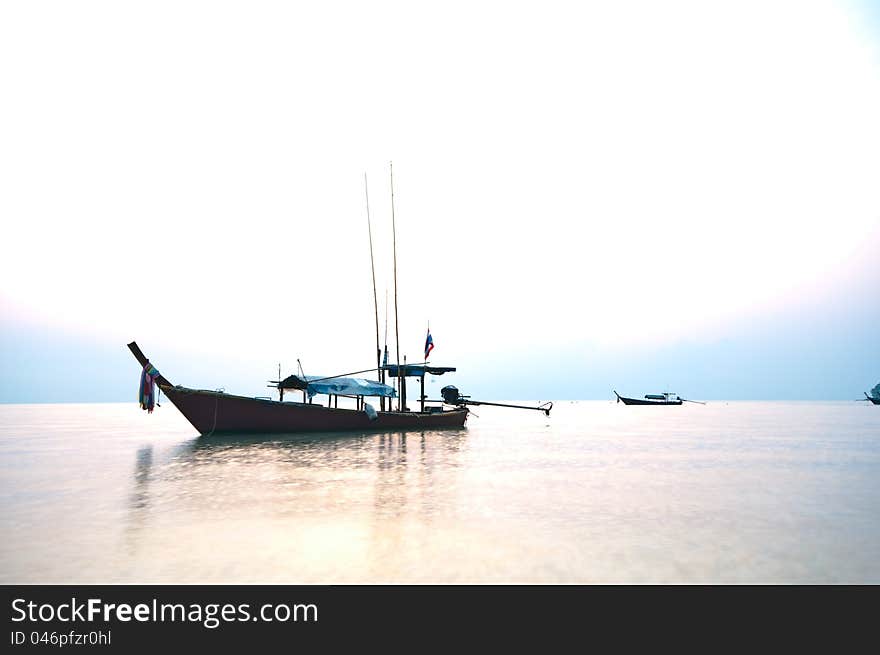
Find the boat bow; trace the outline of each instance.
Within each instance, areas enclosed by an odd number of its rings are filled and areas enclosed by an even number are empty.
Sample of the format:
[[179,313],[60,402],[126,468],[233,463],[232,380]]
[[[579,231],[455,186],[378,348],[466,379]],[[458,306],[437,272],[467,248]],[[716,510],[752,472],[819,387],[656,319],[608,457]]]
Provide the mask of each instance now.
[[[141,350],[135,341],[131,341],[127,346],[142,367],[146,366],[150,361]],[[156,378],[156,381],[162,388],[174,386],[160,373]]]

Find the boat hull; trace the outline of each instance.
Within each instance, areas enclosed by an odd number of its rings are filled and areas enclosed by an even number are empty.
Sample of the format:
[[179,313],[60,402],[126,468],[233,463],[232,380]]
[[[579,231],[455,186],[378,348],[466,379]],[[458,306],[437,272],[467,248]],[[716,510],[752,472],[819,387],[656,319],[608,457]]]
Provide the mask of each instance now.
[[364,411],[325,407],[321,405],[293,402],[284,402],[240,396],[213,391],[196,390],[178,386],[161,386],[162,391],[201,435],[228,434],[254,434],[384,430],[412,430],[463,427],[468,414],[467,408],[431,413],[409,412],[378,412],[375,419],[371,420]]
[[645,406],[658,406],[679,405],[683,404],[681,400],[671,401],[656,401],[630,398],[618,396],[618,399],[626,405]]

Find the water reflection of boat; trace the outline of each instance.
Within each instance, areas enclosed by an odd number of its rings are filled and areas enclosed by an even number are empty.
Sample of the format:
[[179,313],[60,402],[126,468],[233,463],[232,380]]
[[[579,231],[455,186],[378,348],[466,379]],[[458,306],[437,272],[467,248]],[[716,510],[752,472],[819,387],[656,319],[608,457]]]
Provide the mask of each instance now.
[[375,459],[367,454],[374,448],[407,436],[412,440],[419,439],[434,443],[445,452],[453,453],[459,451],[467,434],[467,428],[445,428],[440,430],[412,431],[355,431],[294,433],[286,434],[216,434],[209,439],[194,438],[182,443],[167,453],[163,464],[173,461],[188,465],[221,461],[228,457],[249,459],[253,458],[282,463],[301,463],[313,466],[317,460],[329,461],[338,455],[345,456],[348,466],[370,468],[375,465]]

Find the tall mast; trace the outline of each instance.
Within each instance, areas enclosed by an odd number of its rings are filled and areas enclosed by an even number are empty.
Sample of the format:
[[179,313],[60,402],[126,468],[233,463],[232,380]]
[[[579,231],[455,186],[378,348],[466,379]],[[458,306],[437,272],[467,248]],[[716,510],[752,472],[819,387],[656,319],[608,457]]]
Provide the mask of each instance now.
[[[396,227],[394,207],[393,163],[389,162],[390,177],[391,197],[392,224],[393,232],[393,255],[394,277],[394,291],[395,325],[396,359],[398,378],[398,389],[401,390],[401,374],[400,363],[399,340],[398,311],[397,272],[396,245]],[[399,401],[399,407],[402,412],[403,408]]]
[[[381,352],[379,338],[378,307],[377,300],[376,280],[370,218],[368,193],[367,176],[366,172],[364,173],[365,187],[365,197],[369,239],[374,300],[374,308],[376,335],[377,374],[381,382]],[[380,397],[380,409],[384,412],[384,397]]]
[[[386,285],[385,294],[385,313],[384,336],[383,366],[387,364],[388,354],[388,290]],[[385,383],[385,371],[383,367],[382,373],[382,382]]]

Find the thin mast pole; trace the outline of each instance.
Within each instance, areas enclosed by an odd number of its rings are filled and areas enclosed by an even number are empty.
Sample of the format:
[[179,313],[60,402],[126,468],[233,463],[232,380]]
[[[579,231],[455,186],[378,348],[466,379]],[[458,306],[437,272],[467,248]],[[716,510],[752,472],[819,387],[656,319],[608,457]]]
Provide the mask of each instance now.
[[[394,291],[395,325],[396,358],[398,377],[398,387],[400,391],[401,377],[399,343],[398,304],[397,277],[396,238],[396,227],[394,205],[393,168],[393,163],[389,162],[391,197],[392,225],[393,229],[393,255],[394,277]],[[399,396],[398,408],[402,410],[400,395]]]
[[[376,281],[374,259],[369,206],[367,176],[366,172],[364,173],[365,187],[365,197],[369,239],[374,300],[374,308],[376,335],[376,344],[377,372],[381,367],[381,352],[379,340],[378,306],[377,299]],[[384,396],[380,400],[380,409],[384,412]]]
[[[385,323],[384,342],[383,365],[387,363],[388,337],[388,290],[386,285],[385,294]],[[381,382],[385,384],[386,378],[384,367],[381,371]],[[390,399],[389,401],[389,410],[390,408]]]

